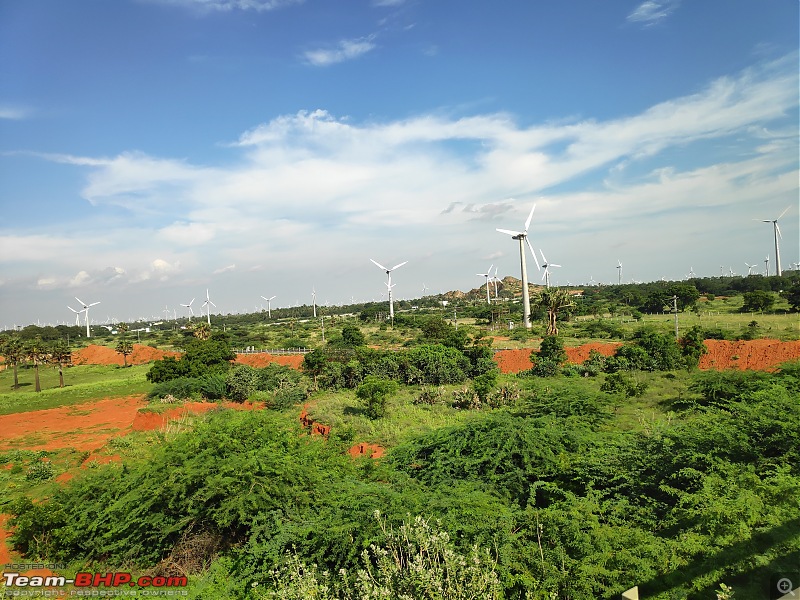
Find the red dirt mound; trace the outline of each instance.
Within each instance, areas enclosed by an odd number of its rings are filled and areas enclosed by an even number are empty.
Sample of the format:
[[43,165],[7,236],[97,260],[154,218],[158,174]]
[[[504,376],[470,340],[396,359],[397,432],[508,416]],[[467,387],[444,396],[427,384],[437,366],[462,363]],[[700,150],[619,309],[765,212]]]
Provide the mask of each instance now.
[[326,437],[329,435],[331,427],[314,421],[309,415],[308,417],[307,406],[304,406],[300,413],[299,420],[302,426],[307,429],[310,429],[312,435],[321,435]]
[[385,449],[379,445],[366,443],[362,442],[351,447],[348,451],[349,455],[354,458],[361,456],[366,456],[375,459],[382,457],[385,453]]
[[[530,369],[533,366],[530,360],[531,348],[513,350],[502,350],[495,353],[494,359],[502,373],[515,373]],[[575,364],[581,364],[587,360],[591,351],[595,350],[606,356],[612,356],[615,350],[622,343],[616,342],[605,343],[603,342],[594,342],[575,347],[569,347],[565,348],[569,362]]]
[[264,353],[255,353],[251,354],[237,354],[235,362],[248,365],[254,367],[264,367],[271,363],[276,363],[282,365],[288,366],[295,369],[300,369],[303,361],[303,355],[275,355]]
[[800,359],[800,341],[792,341],[784,342],[772,339],[756,339],[758,340],[740,341],[706,340],[705,343],[708,353],[701,357],[699,367],[703,369],[711,369],[722,370],[727,369],[750,370],[773,370],[783,362]]
[[[124,365],[123,356],[110,347],[95,345],[90,345],[85,348],[78,350],[72,353],[72,362],[76,365],[84,365],[88,364],[97,365]],[[179,356],[180,353],[161,350],[148,346],[137,344],[133,344],[133,353],[127,357],[127,364],[132,365],[144,364],[152,361],[161,359],[167,356]]]

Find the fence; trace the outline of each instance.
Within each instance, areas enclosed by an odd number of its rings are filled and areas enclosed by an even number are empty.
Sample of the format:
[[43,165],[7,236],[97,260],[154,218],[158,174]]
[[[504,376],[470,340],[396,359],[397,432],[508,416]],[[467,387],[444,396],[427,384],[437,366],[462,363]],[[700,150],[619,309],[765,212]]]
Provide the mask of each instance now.
[[270,349],[260,349],[253,346],[249,346],[241,349],[233,349],[234,352],[238,354],[251,354],[264,353],[274,355],[281,355],[306,354],[312,351],[310,348],[292,348]]

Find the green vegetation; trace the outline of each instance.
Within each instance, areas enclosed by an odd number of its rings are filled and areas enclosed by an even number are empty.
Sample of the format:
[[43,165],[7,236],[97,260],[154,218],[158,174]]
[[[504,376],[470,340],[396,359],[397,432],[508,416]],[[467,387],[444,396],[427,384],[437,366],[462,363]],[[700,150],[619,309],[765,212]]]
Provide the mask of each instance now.
[[[7,354],[14,368],[0,373],[0,414],[68,404],[96,397],[148,392],[153,397],[255,400],[274,410],[240,411],[217,409],[161,432],[138,433],[111,441],[106,451],[121,454],[123,462],[76,469],[87,457],[80,453],[6,453],[0,475],[2,511],[13,515],[14,546],[29,558],[69,562],[71,568],[190,573],[190,596],[197,598],[401,598],[610,599],[636,584],[645,598],[760,597],[770,576],[800,564],[800,363],[788,364],[775,373],[698,372],[703,338],[798,337],[796,315],[741,312],[756,291],[770,295],[773,312],[789,311],[793,278],[750,278],[598,288],[552,306],[537,304],[535,334],[517,328],[518,344],[537,345],[530,372],[501,376],[492,359],[491,333],[496,322],[520,320],[511,301],[506,312],[464,303],[454,324],[433,300],[416,312],[400,303],[394,328],[387,327],[379,305],[363,306],[358,318],[326,318],[327,343],[322,342],[318,324],[286,311],[278,325],[259,314],[251,321],[230,319],[224,333],[208,326],[156,333],[184,351],[183,357],[135,367],[69,367],[61,390],[56,361],[39,367],[42,392],[34,394],[36,365],[30,354]],[[276,364],[260,369],[230,362],[233,346],[290,343],[314,348],[305,356],[303,373]],[[593,353],[584,365],[565,364],[565,348],[590,338],[623,342],[612,358]],[[308,403],[309,419],[332,427],[327,437],[307,434],[298,422],[299,403]],[[382,459],[351,458],[346,451],[359,441],[382,445],[387,453]],[[672,313],[664,300],[677,295],[682,338],[675,340]],[[80,473],[65,485],[54,481],[67,467]],[[559,336],[537,337],[556,323]]]

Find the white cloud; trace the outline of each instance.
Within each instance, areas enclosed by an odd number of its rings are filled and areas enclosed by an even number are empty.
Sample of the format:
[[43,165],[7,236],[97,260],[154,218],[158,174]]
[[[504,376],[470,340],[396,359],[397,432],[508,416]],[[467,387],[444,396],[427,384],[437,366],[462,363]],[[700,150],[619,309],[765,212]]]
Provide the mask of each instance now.
[[303,56],[306,62],[314,66],[328,66],[350,60],[354,59],[374,49],[376,45],[373,40],[375,36],[369,36],[364,38],[359,38],[347,40],[342,40],[333,48],[311,50],[304,52]]
[[0,119],[11,120],[22,120],[31,117],[33,114],[33,110],[26,107],[6,105],[0,105]]
[[216,275],[228,272],[234,271],[236,268],[236,264],[232,264],[213,271],[213,274]]
[[208,224],[193,222],[174,222],[171,225],[161,228],[158,233],[160,237],[169,243],[185,246],[190,245],[202,245],[214,238],[215,232],[214,227]]
[[661,21],[670,15],[677,7],[677,0],[647,0],[642,3],[628,15],[627,20],[630,22],[642,23],[646,26],[651,26]]
[[264,12],[302,3],[305,0],[145,0],[151,3],[179,6],[196,10],[200,12],[229,12],[234,10]]

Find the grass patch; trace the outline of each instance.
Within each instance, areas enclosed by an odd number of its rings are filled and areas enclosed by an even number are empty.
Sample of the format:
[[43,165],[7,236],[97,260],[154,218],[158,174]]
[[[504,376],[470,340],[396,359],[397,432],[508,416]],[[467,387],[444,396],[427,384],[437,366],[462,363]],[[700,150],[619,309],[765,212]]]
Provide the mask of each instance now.
[[58,388],[58,372],[52,373],[50,369],[40,369],[40,378],[42,385],[42,392],[36,393],[32,384],[34,376],[33,369],[19,369],[20,388],[13,391],[13,375],[9,369],[0,373],[0,390],[4,390],[0,395],[0,415],[17,413],[78,404],[87,400],[143,394],[149,391],[153,385],[144,379],[150,365],[141,365],[128,368],[109,366],[86,365],[70,367],[65,373],[65,388]]

